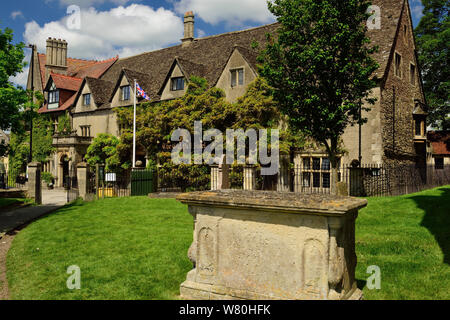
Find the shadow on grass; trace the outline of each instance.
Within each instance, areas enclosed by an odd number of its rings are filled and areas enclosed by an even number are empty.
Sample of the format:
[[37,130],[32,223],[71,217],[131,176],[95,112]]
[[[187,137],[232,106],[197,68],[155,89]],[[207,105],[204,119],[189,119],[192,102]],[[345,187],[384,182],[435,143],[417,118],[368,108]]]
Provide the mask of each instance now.
[[418,195],[410,197],[417,203],[419,208],[424,209],[425,215],[421,223],[421,225],[427,228],[434,236],[444,254],[444,263],[450,265],[450,188],[441,188],[437,190],[441,192],[441,194],[437,196]]

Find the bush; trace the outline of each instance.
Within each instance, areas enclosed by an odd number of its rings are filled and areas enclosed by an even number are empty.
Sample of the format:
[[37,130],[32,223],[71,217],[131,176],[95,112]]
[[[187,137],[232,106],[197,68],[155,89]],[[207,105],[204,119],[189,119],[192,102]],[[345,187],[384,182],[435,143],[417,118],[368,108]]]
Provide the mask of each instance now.
[[54,178],[52,174],[48,172],[43,172],[41,175],[42,180],[48,184],[48,185],[53,184]]

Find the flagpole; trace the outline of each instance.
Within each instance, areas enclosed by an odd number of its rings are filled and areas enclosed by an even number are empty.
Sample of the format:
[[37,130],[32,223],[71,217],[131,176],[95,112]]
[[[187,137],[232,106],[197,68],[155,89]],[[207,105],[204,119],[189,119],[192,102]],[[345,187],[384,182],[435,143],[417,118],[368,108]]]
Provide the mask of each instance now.
[[134,81],[134,108],[133,127],[133,159],[132,168],[135,168],[136,162],[136,92],[137,94],[136,78]]

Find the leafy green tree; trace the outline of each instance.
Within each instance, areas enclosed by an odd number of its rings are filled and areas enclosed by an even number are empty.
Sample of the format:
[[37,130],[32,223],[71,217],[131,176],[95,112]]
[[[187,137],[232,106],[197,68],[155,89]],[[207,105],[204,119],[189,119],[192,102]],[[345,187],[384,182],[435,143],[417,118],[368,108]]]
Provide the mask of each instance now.
[[424,90],[430,110],[429,120],[431,125],[444,130],[450,130],[450,121],[449,117],[450,113],[450,54],[449,50],[450,38],[450,18],[449,16],[450,4],[449,0],[421,0],[424,7],[423,11],[424,15],[415,30],[419,61],[421,65],[424,84]]
[[105,165],[105,169],[109,171],[115,171],[120,168],[120,164],[119,159],[117,153],[117,148],[120,142],[118,138],[110,134],[99,134],[93,141],[88,148],[85,158],[88,164],[93,167],[98,164]]
[[23,43],[15,44],[17,45],[12,44],[13,40],[13,33],[11,29],[7,28],[4,31],[0,28],[0,110],[0,129],[5,130],[13,128],[19,125],[22,119],[20,111],[22,106],[27,102],[27,93],[21,88],[16,88],[9,79],[14,76],[23,71],[23,67],[25,66],[24,60]]
[[261,74],[274,89],[273,94],[283,113],[288,117],[290,126],[323,144],[329,156],[332,168],[332,193],[336,192],[338,158],[340,151],[339,141],[344,131],[349,125],[364,121],[359,117],[364,101],[374,104],[375,100],[370,98],[370,90],[377,85],[372,76],[379,66],[371,56],[377,49],[370,45],[370,40],[366,34],[366,22],[369,16],[366,12],[370,2],[365,0],[275,0],[269,3],[269,9],[277,18],[280,24],[277,36],[269,36],[269,43],[263,52]]

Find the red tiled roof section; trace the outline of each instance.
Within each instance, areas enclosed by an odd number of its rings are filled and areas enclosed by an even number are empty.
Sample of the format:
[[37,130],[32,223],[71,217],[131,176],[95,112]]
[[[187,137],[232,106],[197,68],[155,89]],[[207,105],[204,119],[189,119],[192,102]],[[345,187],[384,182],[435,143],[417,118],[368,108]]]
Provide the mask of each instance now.
[[[102,61],[90,60],[86,60],[70,58],[67,59],[68,67],[67,71],[67,75],[78,78],[83,78],[87,76],[94,78],[98,78],[110,68],[118,59],[118,56],[110,59]],[[43,88],[44,88],[46,84],[45,77],[46,72],[45,68],[46,60],[46,55],[39,53],[38,55],[39,61],[42,84]]]
[[435,132],[428,132],[428,139],[432,145],[434,155],[443,155],[450,156],[450,131],[439,131]]
[[73,94],[69,99],[64,102],[61,106],[56,109],[48,109],[48,105],[46,104],[40,109],[39,109],[38,113],[46,113],[58,111],[64,111],[71,107],[74,102],[76,98],[76,94]]
[[55,85],[58,89],[62,89],[76,92],[77,91],[78,91],[80,87],[82,82],[81,78],[72,77],[61,75],[62,74],[51,73],[51,76]]

